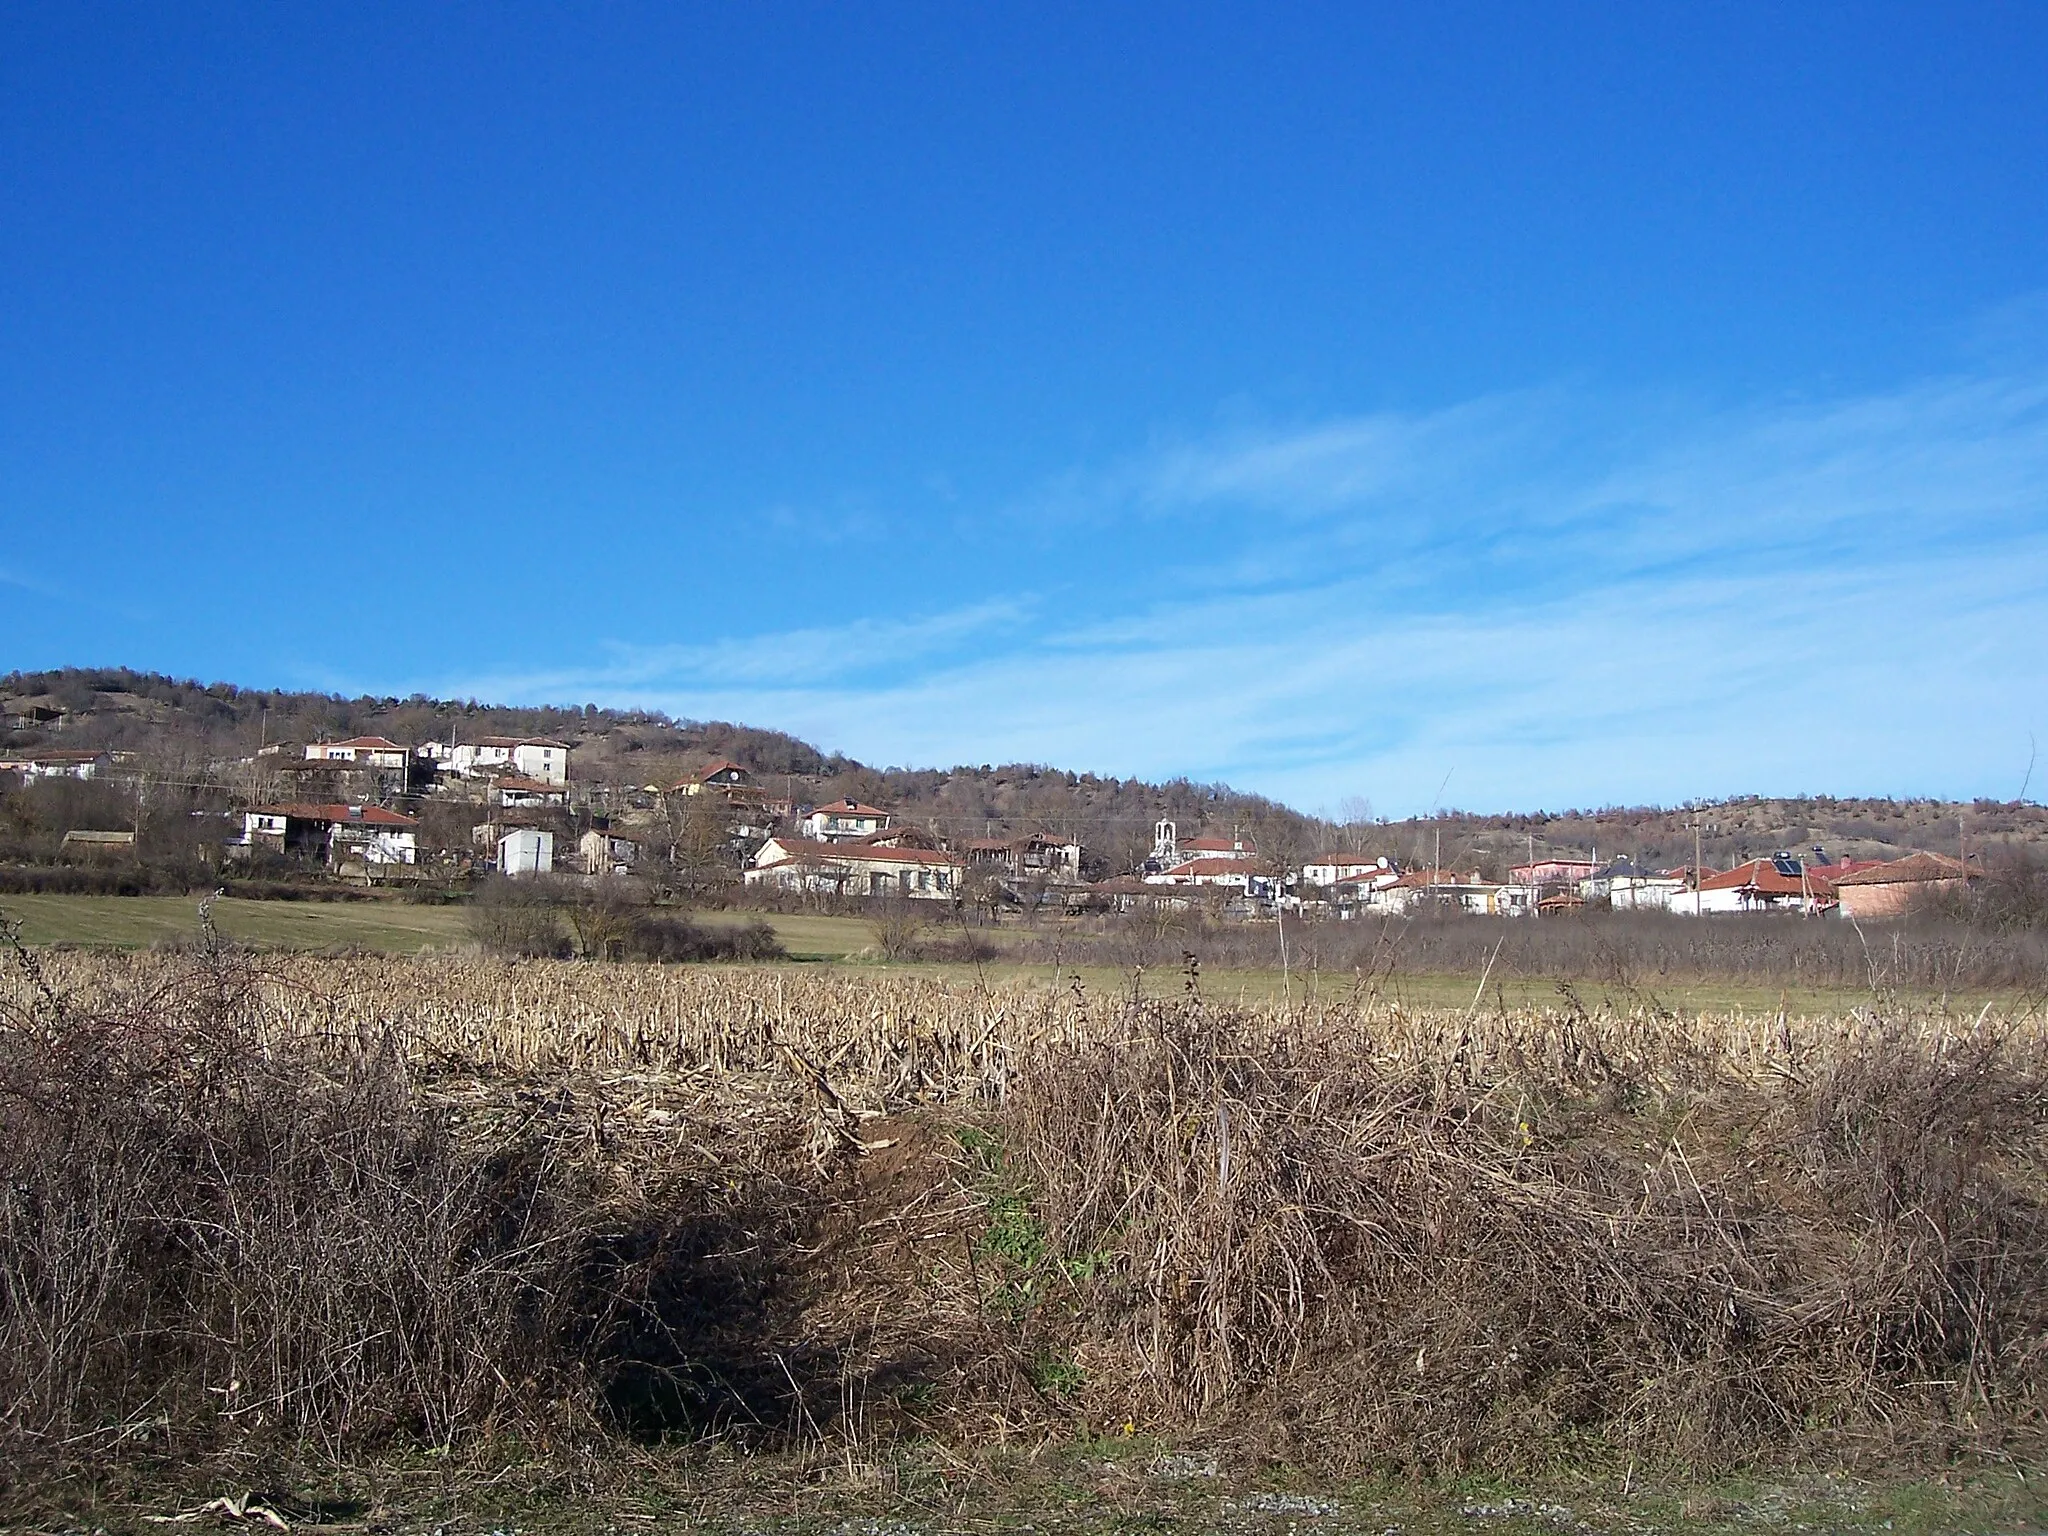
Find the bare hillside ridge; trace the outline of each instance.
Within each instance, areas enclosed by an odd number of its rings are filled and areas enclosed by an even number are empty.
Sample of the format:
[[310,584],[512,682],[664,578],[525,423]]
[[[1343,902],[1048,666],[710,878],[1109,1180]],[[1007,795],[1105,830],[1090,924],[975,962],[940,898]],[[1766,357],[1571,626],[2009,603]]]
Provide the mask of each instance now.
[[1691,807],[1615,807],[1487,814],[1453,810],[1432,818],[1382,822],[1357,802],[1343,818],[1309,814],[1225,785],[1178,780],[1157,783],[1030,764],[971,764],[942,769],[877,767],[822,750],[785,732],[722,721],[677,720],[659,713],[584,706],[509,707],[464,700],[331,695],[199,682],[121,668],[71,668],[0,676],[0,702],[17,718],[31,704],[63,712],[62,727],[14,730],[0,737],[6,749],[101,746],[132,752],[153,769],[194,771],[254,753],[261,744],[378,734],[406,743],[497,735],[546,735],[574,746],[574,777],[589,782],[664,786],[716,757],[742,762],[774,792],[813,802],[844,795],[885,805],[902,817],[957,835],[1043,829],[1081,839],[1098,868],[1127,869],[1150,847],[1153,823],[1170,817],[1185,837],[1199,831],[1238,833],[1286,863],[1333,846],[1498,875],[1529,856],[1630,857],[1658,867],[1691,862],[1698,822],[1700,854],[1714,868],[1782,849],[1824,848],[1830,857],[1886,858],[1921,849],[1984,852],[2003,845],[2048,846],[2048,811],[2030,802],[1740,796]]

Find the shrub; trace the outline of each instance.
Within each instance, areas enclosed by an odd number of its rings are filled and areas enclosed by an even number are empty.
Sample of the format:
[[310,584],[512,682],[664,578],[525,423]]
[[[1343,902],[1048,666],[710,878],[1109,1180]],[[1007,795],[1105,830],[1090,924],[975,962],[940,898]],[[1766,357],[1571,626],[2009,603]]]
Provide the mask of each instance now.
[[625,1165],[602,1156],[571,1095],[545,1096],[483,1116],[454,1117],[433,1103],[394,1040],[366,1031],[347,1044],[279,1034],[257,1007],[259,973],[210,936],[166,984],[88,1005],[48,984],[26,955],[27,984],[0,994],[0,1496],[51,1463],[117,1453],[191,1459],[231,1445],[363,1454],[394,1443],[446,1448],[500,1433],[551,1441],[717,1424],[770,1411],[771,1394],[738,1400],[763,1365],[747,1342],[788,1197],[756,1157],[773,1143],[726,1144],[715,1164],[679,1143]]
[[625,953],[629,958],[661,962],[681,962],[727,960],[770,960],[787,958],[787,952],[770,924],[758,918],[739,925],[701,925],[678,913],[645,912],[638,915],[625,940]]
[[559,904],[552,890],[538,882],[498,878],[485,883],[472,898],[464,918],[469,932],[487,954],[505,958],[538,958],[567,955],[570,945],[562,930]]
[[900,898],[886,901],[871,921],[877,946],[886,960],[899,961],[912,958],[924,928],[923,918],[907,899]]

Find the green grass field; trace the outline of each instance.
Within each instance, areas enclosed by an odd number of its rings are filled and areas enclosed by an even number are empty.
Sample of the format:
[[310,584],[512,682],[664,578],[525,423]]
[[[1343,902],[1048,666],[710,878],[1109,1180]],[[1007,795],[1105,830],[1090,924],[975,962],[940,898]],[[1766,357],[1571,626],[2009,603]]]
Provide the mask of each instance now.
[[[469,939],[461,906],[420,906],[385,898],[345,902],[264,902],[224,899],[215,904],[215,921],[224,934],[253,946],[307,951],[361,949],[403,954],[466,945]],[[799,914],[768,917],[795,964],[839,964],[997,982],[1022,980],[1155,997],[1179,995],[1186,980],[1177,968],[1149,970],[1140,975],[1099,965],[886,963],[879,957],[872,924],[863,918]],[[20,923],[26,944],[135,948],[192,937],[198,932],[198,898],[0,895],[0,916]],[[1872,1000],[1863,990],[1721,979],[1650,983],[1628,992],[1597,981],[1569,981],[1584,1006],[1626,1012],[1644,1008],[1686,1012],[1739,1010],[1837,1013]],[[1294,972],[1283,985],[1297,1001],[1340,998],[1357,991],[1415,1007],[1547,1006],[1563,1001],[1556,977],[1495,976],[1477,998],[1477,975],[1400,974],[1363,985],[1351,975]],[[1214,1002],[1277,1000],[1284,981],[1278,969],[1203,970],[1201,995]],[[1982,991],[1950,996],[1950,1007],[1973,1010],[1996,998]],[[753,920],[752,912],[697,913],[709,925]]]
[[[403,954],[467,942],[462,908],[419,906],[388,900],[349,902],[263,902],[224,898],[215,904],[214,915],[219,931],[241,942],[261,947],[303,950],[359,948]],[[23,894],[0,896],[0,916],[21,923],[23,940],[30,945],[82,945],[134,948],[192,937],[199,929],[197,898],[158,896],[132,897]]]

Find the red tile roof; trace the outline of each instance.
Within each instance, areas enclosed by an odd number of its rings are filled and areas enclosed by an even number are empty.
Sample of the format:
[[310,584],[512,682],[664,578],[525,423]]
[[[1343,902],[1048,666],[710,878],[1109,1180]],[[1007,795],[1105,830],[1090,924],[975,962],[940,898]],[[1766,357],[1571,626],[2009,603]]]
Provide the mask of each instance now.
[[769,840],[772,845],[783,850],[787,857],[759,867],[774,868],[792,862],[817,864],[835,861],[866,861],[963,867],[965,861],[956,854],[940,850],[912,849],[864,843],[829,843],[789,837],[780,837]]
[[1816,868],[1805,868],[1802,875],[1788,875],[1778,870],[1773,860],[1759,857],[1718,875],[1704,875],[1697,887],[1700,891],[1749,889],[1765,895],[1832,897],[1834,883]]
[[885,817],[890,814],[879,808],[845,799],[815,807],[812,814],[818,814],[862,817],[866,818]]
[[371,750],[405,750],[400,744],[380,736],[363,736],[340,741],[314,743],[315,748],[334,747],[344,747]]
[[1842,876],[1835,883],[1839,885],[1876,885],[1902,883],[1915,883],[1976,878],[1980,872],[1956,859],[1930,852],[1920,852],[1887,862],[1881,862]]
[[502,791],[506,790],[528,793],[541,793],[566,796],[566,786],[518,776],[500,776],[492,780],[492,786]]
[[1264,867],[1249,859],[1215,857],[1189,860],[1167,871],[1167,875],[1192,877],[1214,875],[1257,875],[1265,873]]
[[255,814],[282,816],[297,820],[393,827],[414,827],[418,819],[378,806],[351,807],[345,804],[288,803],[253,808]]
[[1256,844],[1248,839],[1235,840],[1216,837],[1199,837],[1181,841],[1178,845],[1179,849],[1201,852],[1229,853],[1235,851],[1250,854],[1256,854]]

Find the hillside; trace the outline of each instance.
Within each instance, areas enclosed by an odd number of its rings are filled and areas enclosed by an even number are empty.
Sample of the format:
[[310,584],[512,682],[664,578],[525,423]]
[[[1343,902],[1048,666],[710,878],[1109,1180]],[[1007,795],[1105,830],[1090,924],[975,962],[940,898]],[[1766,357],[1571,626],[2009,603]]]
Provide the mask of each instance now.
[[[1326,823],[1255,794],[1182,780],[1157,783],[1019,764],[910,769],[865,765],[772,729],[596,707],[520,708],[429,698],[357,697],[208,684],[122,669],[79,669],[0,676],[0,710],[17,722],[40,710],[62,717],[5,733],[0,745],[15,752],[43,745],[123,750],[156,772],[196,780],[269,744],[376,734],[409,744],[492,735],[546,735],[574,746],[574,777],[590,784],[667,785],[713,758],[731,757],[791,799],[819,801],[848,794],[953,835],[1046,829],[1082,840],[1097,870],[1128,869],[1150,848],[1153,822],[1169,816],[1185,837],[1201,830],[1242,833],[1285,860],[1337,845],[1422,864],[1440,856],[1444,867],[1476,867],[1494,876],[1531,854],[1629,855],[1654,866],[1689,863],[1694,849],[1693,809],[1644,807],[1486,814],[1450,810],[1436,818],[1384,823],[1362,812],[1344,825]],[[1882,858],[1918,850],[2048,845],[2048,812],[2033,804],[1817,797],[1731,798],[1698,809],[1701,853],[1716,868],[1780,849],[1825,848],[1830,857]]]
[[1478,867],[1494,875],[1534,854],[1608,859],[1623,854],[1648,867],[1690,865],[1695,851],[1694,821],[1698,820],[1700,857],[1709,867],[1723,868],[1780,850],[1809,853],[1819,845],[1828,858],[1892,858],[1916,850],[1976,854],[2004,846],[2048,848],[2048,810],[2033,803],[1860,798],[1743,796],[1685,808],[1635,807],[1496,815],[1449,812],[1437,819],[1376,824],[1367,840],[1372,849],[1409,862],[1428,862],[1440,835],[1443,867]]

